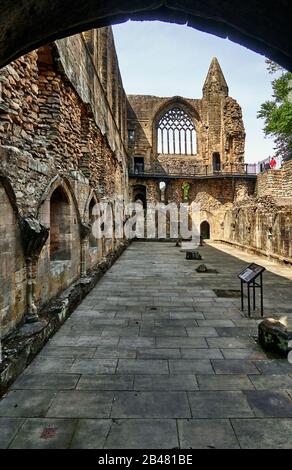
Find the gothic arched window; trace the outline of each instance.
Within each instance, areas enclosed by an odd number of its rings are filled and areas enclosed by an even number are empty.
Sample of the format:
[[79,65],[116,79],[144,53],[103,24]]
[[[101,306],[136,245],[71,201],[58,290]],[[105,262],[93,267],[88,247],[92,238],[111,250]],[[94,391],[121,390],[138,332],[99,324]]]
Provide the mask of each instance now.
[[188,114],[183,109],[178,106],[174,106],[167,111],[160,119],[157,126],[157,153],[170,154],[193,155],[196,153],[196,131],[192,120]]

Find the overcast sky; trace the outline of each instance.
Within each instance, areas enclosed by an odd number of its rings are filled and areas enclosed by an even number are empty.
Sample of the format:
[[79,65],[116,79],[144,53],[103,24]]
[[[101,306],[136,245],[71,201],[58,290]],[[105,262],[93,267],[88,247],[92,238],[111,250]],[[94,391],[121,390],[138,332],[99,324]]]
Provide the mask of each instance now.
[[171,96],[178,95],[191,98],[200,98],[202,94],[202,88],[211,61],[214,56],[218,58],[229,87],[230,95],[236,99],[242,107],[247,136],[246,149],[246,162],[253,162],[261,160],[273,154],[273,140],[265,138],[262,130],[264,121],[258,120],[256,116],[261,104],[272,96],[271,78],[266,69],[265,58],[243,47],[226,40],[207,34],[185,26],[154,21],[155,22],[127,22],[113,27],[115,40],[121,72],[125,89],[128,94],[144,94],[162,96]]

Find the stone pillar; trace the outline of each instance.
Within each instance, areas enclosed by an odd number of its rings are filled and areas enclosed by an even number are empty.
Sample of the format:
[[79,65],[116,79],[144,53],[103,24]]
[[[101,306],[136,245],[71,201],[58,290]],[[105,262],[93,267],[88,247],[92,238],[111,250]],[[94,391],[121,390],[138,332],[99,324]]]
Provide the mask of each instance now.
[[81,223],[81,234],[80,232],[81,238],[81,276],[84,277],[87,275],[87,260],[88,242],[88,238],[91,232],[92,228],[91,224]]
[[32,323],[38,321],[39,317],[38,318],[37,308],[35,302],[35,297],[36,275],[37,257],[30,257],[26,259],[27,283],[27,313],[25,319],[26,323]]
[[85,277],[87,273],[87,261],[86,257],[87,251],[87,239],[83,239],[82,241],[81,239],[81,277]]
[[24,253],[26,259],[27,281],[27,313],[25,318],[26,322],[35,322],[39,319],[35,302],[35,289],[37,278],[37,264],[40,253],[48,238],[49,234],[49,228],[41,224],[36,218],[31,215],[20,219],[19,222]]

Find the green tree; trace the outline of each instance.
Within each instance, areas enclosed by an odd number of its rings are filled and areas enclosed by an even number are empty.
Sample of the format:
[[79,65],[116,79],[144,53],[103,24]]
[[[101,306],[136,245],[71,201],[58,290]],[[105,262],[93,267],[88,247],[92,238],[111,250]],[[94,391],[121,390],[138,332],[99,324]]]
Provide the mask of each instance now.
[[268,72],[273,75],[278,75],[272,80],[273,99],[262,104],[259,112],[258,113],[258,118],[264,119],[264,132],[266,136],[274,137],[276,146],[275,145],[276,156],[282,156],[285,162],[292,159],[292,73],[287,71],[271,61],[267,60]]

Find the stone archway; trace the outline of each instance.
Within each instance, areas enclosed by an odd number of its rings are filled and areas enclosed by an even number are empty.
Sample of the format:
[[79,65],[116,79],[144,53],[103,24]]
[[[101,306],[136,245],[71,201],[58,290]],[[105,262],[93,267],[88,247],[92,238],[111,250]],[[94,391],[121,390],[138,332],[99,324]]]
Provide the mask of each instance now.
[[210,238],[210,225],[208,221],[203,221],[200,226],[200,234],[202,239],[205,240],[209,240]]
[[133,188],[133,202],[141,202],[143,206],[144,209],[146,209],[147,203],[147,190],[145,185],[135,185]]
[[235,3],[228,0],[207,0],[200,2],[185,0],[127,0],[100,2],[93,0],[46,0],[18,2],[11,0],[3,0],[1,5],[0,30],[0,67],[5,65],[23,54],[51,41],[93,28],[133,20],[159,20],[186,24],[202,31],[207,32],[243,45],[255,51],[265,55],[287,68],[292,69],[291,13],[292,9],[285,0],[272,1],[266,0],[264,7],[261,0],[247,0]]
[[213,172],[219,172],[221,169],[221,160],[220,153],[218,152],[214,152],[212,158],[212,159]]
[[56,177],[51,181],[43,195],[39,206],[38,213],[39,218],[42,223],[50,228],[50,234],[47,242],[41,252],[37,267],[36,303],[42,305],[65,289],[80,276],[81,268],[81,220],[77,202],[74,196],[71,185],[64,178]]

